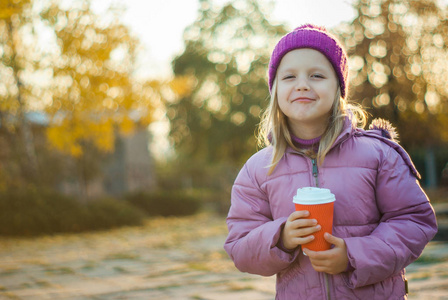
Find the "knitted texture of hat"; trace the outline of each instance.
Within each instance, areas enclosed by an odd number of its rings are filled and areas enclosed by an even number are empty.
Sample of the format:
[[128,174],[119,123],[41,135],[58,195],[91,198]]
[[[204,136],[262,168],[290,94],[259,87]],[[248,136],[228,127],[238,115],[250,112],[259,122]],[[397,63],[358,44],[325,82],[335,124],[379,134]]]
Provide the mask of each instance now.
[[318,51],[325,55],[332,65],[338,77],[342,97],[345,98],[347,92],[348,74],[348,69],[347,56],[342,46],[324,27],[308,24],[296,28],[294,31],[287,34],[278,42],[273,51],[269,65],[268,75],[269,77],[269,89],[272,93],[272,88],[278,67],[283,57],[289,52],[296,49],[307,48],[313,49]]

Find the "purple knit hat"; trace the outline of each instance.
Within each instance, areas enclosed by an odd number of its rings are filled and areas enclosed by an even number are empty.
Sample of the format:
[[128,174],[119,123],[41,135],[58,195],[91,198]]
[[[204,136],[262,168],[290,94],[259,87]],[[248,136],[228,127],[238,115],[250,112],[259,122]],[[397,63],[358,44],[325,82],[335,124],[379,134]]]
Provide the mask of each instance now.
[[269,65],[269,90],[272,91],[273,82],[276,75],[277,69],[284,55],[290,51],[302,48],[310,48],[319,51],[327,57],[336,72],[339,81],[341,93],[341,97],[345,98],[347,92],[348,70],[347,56],[341,44],[323,27],[307,24],[297,28],[283,37],[276,45],[273,51]]

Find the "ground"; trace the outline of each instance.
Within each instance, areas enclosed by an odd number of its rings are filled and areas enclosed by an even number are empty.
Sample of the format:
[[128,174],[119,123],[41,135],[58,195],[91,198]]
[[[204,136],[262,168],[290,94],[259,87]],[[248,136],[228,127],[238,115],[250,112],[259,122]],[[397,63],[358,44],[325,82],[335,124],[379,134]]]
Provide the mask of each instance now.
[[[124,228],[94,233],[62,235],[29,239],[17,238],[0,238],[0,299],[168,299],[205,299],[209,300],[228,299],[236,300],[241,299],[275,299],[275,277],[264,277],[246,274],[237,271],[222,247],[227,233],[224,217],[210,214],[200,214],[196,216],[179,218],[160,218],[148,220],[144,226]],[[431,242],[425,250],[421,258],[407,268],[411,300],[437,299],[448,299],[448,250],[446,242]]]

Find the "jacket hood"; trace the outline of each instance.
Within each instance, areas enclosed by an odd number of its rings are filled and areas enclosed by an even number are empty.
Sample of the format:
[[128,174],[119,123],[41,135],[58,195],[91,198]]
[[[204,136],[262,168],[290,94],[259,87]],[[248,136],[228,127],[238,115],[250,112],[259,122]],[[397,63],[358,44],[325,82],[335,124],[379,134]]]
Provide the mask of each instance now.
[[395,129],[389,121],[382,119],[374,119],[369,127],[369,130],[357,129],[354,135],[361,136],[366,136],[375,138],[385,143],[399,153],[402,158],[408,166],[416,178],[421,179],[420,173],[418,172],[409,155],[405,150],[398,142],[398,135]]
[[398,134],[395,127],[393,127],[391,123],[384,119],[378,118],[373,120],[369,127],[370,130],[374,130],[379,131],[380,135],[391,140],[398,143]]

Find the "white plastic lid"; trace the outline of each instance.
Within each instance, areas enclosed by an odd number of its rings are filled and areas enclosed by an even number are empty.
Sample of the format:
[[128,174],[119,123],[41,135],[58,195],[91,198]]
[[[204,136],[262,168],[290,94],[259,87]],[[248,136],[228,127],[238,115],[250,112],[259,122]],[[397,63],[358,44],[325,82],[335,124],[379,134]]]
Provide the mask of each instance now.
[[335,201],[335,195],[331,193],[330,189],[311,187],[305,187],[297,189],[297,194],[293,198],[293,202],[299,204],[306,205],[321,204],[333,202]]

